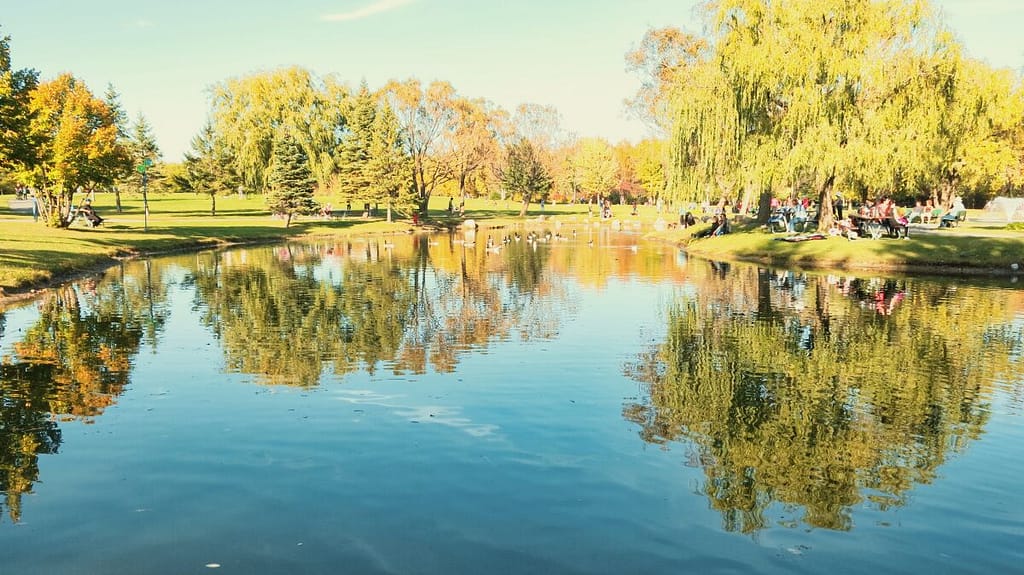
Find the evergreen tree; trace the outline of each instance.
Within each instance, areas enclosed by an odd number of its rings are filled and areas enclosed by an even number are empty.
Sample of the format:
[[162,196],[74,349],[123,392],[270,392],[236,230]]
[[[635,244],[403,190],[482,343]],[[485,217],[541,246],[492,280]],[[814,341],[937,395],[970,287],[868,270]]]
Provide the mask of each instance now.
[[[128,117],[120,102],[120,95],[112,84],[108,84],[107,89],[104,95],[104,100],[108,107],[117,132],[117,139],[120,143],[122,149],[130,152],[131,147],[128,129]],[[121,194],[122,186],[132,186],[137,181],[130,158],[126,155],[122,160],[122,168],[116,175],[112,186],[115,196],[115,206],[118,213],[122,213]]]
[[338,148],[336,160],[339,180],[338,189],[344,199],[371,199],[367,188],[370,183],[368,165],[370,161],[376,114],[376,101],[364,82],[354,100],[346,132]]
[[375,201],[379,199],[387,202],[387,220],[392,222],[392,207],[415,209],[417,201],[412,185],[412,161],[405,151],[397,118],[389,106],[385,105],[377,114],[374,122],[369,157],[366,166],[366,175],[368,183],[368,195]]
[[156,162],[162,158],[162,154],[157,143],[153,135],[152,128],[143,114],[140,113],[133,124],[130,138],[133,160],[136,161],[136,165],[146,159]]
[[500,174],[502,185],[513,195],[520,194],[523,203],[519,216],[524,216],[534,193],[546,193],[551,189],[552,180],[529,140],[521,138],[510,147],[507,153],[506,165]]
[[225,195],[233,192],[241,183],[241,179],[233,169],[234,161],[227,147],[217,141],[211,124],[207,123],[200,134],[192,140],[192,151],[185,154],[184,166],[185,170],[184,176],[175,178],[175,183],[181,188],[197,194],[209,194],[211,201],[211,215],[216,216],[216,195]]
[[288,133],[279,131],[273,142],[267,180],[270,190],[270,195],[267,200],[269,208],[274,215],[283,215],[286,219],[286,227],[288,227],[293,216],[298,215],[315,213],[318,207],[317,203],[313,198],[315,182],[305,153]]

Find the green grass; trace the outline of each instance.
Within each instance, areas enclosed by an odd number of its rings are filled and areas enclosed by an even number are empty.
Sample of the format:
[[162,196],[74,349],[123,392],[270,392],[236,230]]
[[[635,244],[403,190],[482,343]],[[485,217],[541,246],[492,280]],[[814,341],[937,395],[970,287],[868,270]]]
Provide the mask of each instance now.
[[[90,229],[77,224],[66,230],[51,229],[33,221],[29,215],[9,211],[7,201],[11,196],[0,196],[0,294],[24,291],[112,263],[114,258],[234,244],[272,241],[309,236],[402,233],[412,230],[411,220],[396,214],[394,223],[383,222],[383,212],[377,218],[363,219],[357,214],[332,219],[300,218],[286,229],[282,220],[271,218],[261,196],[217,198],[217,216],[210,216],[210,198],[185,195],[151,196],[147,231],[144,214],[141,197],[123,197],[121,214],[115,211],[113,194],[99,194],[94,204],[106,221],[100,228]],[[960,228],[916,234],[911,241],[834,239],[796,243],[776,241],[781,235],[767,234],[752,225],[737,224],[736,233],[717,238],[694,240],[688,230],[669,230],[648,235],[658,239],[687,245],[688,251],[708,258],[759,261],[796,267],[913,269],[927,267],[962,268],[972,270],[1007,268],[1012,262],[1024,266],[1024,234],[1019,227],[980,223],[970,217]],[[471,217],[487,228],[522,224],[519,202],[468,199],[464,219],[447,213],[448,196],[432,197],[428,225],[454,226]],[[538,204],[532,204],[525,218],[534,222],[540,217],[580,222],[588,218],[587,205],[549,204],[542,213]],[[629,206],[613,206],[615,218],[639,222],[649,231],[659,216],[672,223],[678,217],[671,211],[659,215],[653,207],[642,205],[634,217]],[[319,198],[334,205],[336,217],[342,214],[345,202],[334,198]]]

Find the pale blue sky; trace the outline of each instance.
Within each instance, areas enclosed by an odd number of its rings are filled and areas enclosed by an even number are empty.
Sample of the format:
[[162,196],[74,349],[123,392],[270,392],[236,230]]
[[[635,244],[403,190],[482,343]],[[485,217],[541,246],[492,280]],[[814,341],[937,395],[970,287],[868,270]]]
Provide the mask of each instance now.
[[[373,89],[392,78],[447,79],[463,96],[487,98],[510,110],[523,101],[555,106],[561,112],[565,127],[581,136],[601,136],[613,141],[643,138],[645,127],[625,114],[622,102],[636,91],[637,79],[625,71],[624,56],[649,28],[673,25],[697,32],[693,0],[301,0],[178,0],[174,2],[147,2],[120,0],[0,0],[0,34],[10,35],[14,67],[35,67],[46,80],[68,70],[85,81],[100,96],[110,82],[121,93],[122,103],[133,119],[141,111],[153,126],[166,161],[178,161],[201,126],[208,110],[207,88],[218,80],[297,64],[321,76],[334,74],[354,87],[364,78]],[[970,54],[988,60],[990,64],[1020,69],[1024,64],[1024,0],[937,0]]]

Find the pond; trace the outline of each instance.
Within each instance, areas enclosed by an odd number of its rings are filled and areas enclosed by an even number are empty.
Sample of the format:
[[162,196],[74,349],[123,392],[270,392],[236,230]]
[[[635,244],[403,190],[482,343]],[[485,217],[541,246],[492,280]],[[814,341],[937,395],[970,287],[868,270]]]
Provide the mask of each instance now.
[[1024,291],[1015,277],[979,280],[815,274],[695,260],[671,246],[645,243],[627,229],[561,228],[331,240],[188,254],[130,262],[0,312],[0,535],[4,572],[17,573],[453,573],[1009,573],[1024,566],[1024,456]]

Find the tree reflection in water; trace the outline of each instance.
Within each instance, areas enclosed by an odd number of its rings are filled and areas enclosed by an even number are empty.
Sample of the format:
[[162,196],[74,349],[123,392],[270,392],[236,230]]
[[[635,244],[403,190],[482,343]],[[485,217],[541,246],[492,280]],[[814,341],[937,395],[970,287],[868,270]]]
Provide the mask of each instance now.
[[108,275],[109,284],[99,289],[94,278],[53,290],[38,301],[39,318],[14,345],[15,356],[0,359],[0,491],[5,492],[5,506],[12,521],[20,521],[21,495],[31,492],[33,483],[38,480],[38,455],[57,453],[61,441],[61,432],[57,424],[59,420],[81,420],[88,423],[116,401],[129,382],[131,365],[145,335],[156,339],[163,322],[162,307],[153,297],[163,289],[146,291],[145,281],[127,280],[122,267]]
[[750,533],[767,527],[771,513],[783,513],[783,523],[846,530],[853,526],[851,510],[864,503],[881,509],[904,504],[913,485],[932,481],[940,465],[981,433],[989,415],[987,400],[992,382],[1020,372],[1022,332],[1011,324],[1012,310],[1004,295],[970,288],[894,280],[862,280],[740,269],[726,277],[715,267],[693,296],[677,301],[667,310],[668,338],[626,366],[626,373],[644,385],[642,400],[624,405],[624,417],[638,424],[644,441],[660,444],[684,440],[693,450],[689,459],[704,470],[703,491],[722,516],[726,530]]
[[258,375],[262,383],[307,386],[317,385],[326,366],[339,376],[362,368],[372,373],[382,365],[399,373],[424,373],[429,366],[440,372],[454,371],[459,353],[517,333],[522,338],[554,336],[559,315],[551,312],[551,298],[537,296],[562,289],[543,273],[545,253],[516,246],[499,255],[485,253],[484,248],[423,236],[407,236],[396,240],[374,239],[325,244],[291,244],[274,249],[202,254],[191,276],[196,288],[196,305],[204,323],[221,339],[229,370]]
[[[454,371],[460,353],[515,334],[524,339],[554,336],[560,314],[552,313],[552,301],[559,301],[560,285],[544,274],[546,253],[516,247],[499,256],[456,244],[452,236],[441,242],[417,235],[396,241],[379,239],[327,244],[298,244],[252,250],[204,253],[128,263],[112,269],[99,278],[91,278],[54,290],[38,301],[39,317],[13,345],[14,355],[0,359],[0,485],[9,517],[20,521],[21,498],[38,479],[38,455],[56,453],[61,443],[60,420],[80,420],[88,423],[116,401],[129,383],[133,360],[144,342],[155,350],[170,313],[168,268],[186,269],[185,287],[195,288],[194,308],[222,343],[228,370],[258,375],[262,383],[310,386],[318,384],[325,366],[340,375],[362,368],[372,373],[384,363],[395,372]],[[0,313],[0,330],[6,326],[6,318]]]

